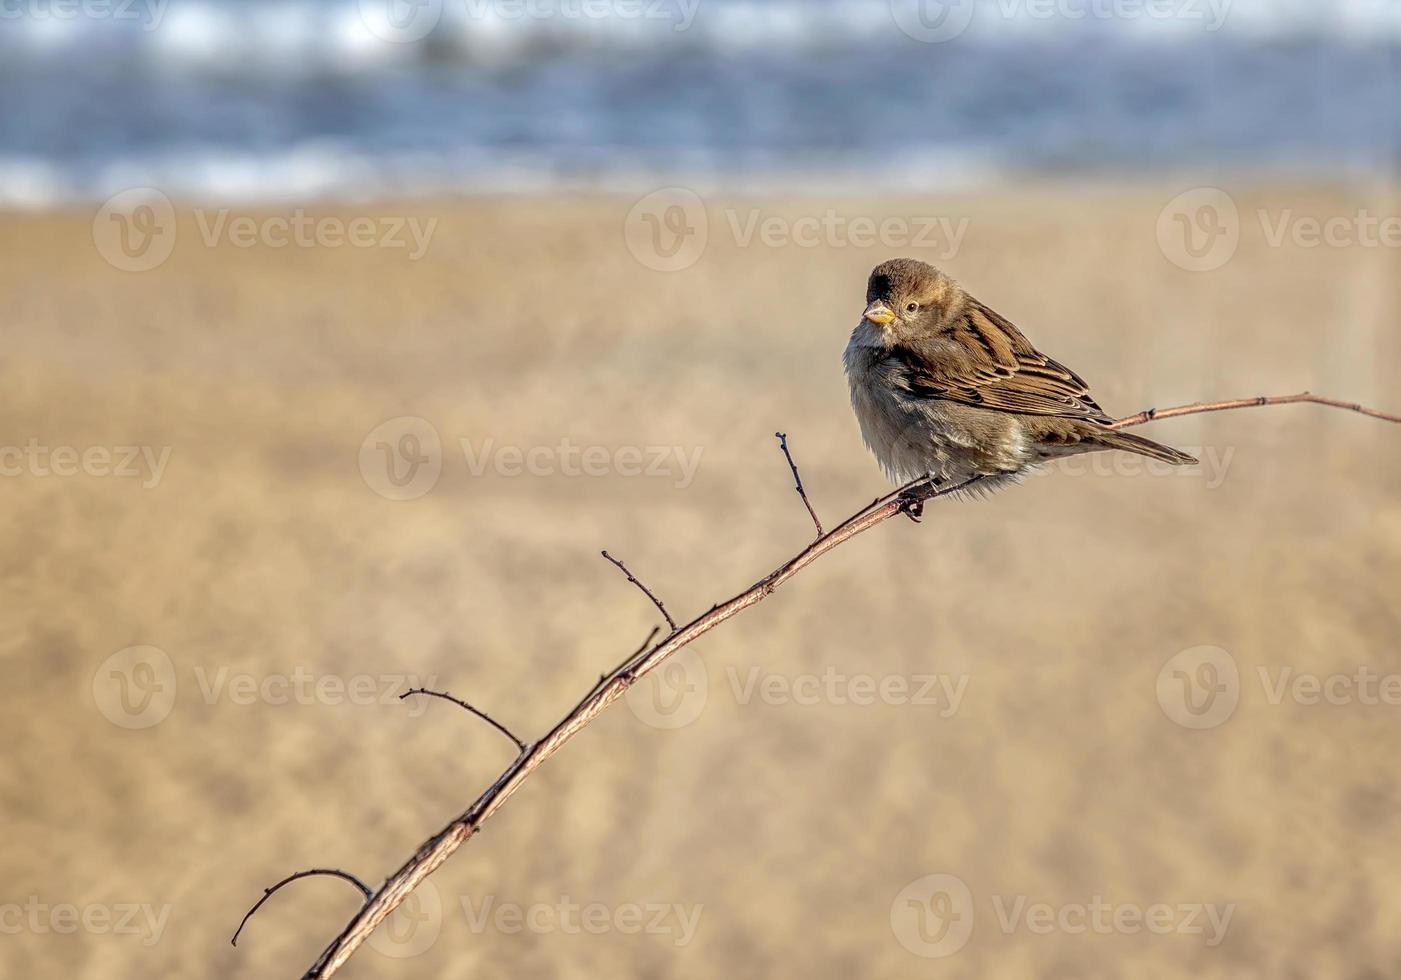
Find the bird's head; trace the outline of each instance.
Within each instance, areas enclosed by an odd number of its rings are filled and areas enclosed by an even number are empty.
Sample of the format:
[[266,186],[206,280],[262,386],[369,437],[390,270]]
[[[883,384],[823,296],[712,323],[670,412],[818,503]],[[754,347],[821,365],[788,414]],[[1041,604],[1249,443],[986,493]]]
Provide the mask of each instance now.
[[869,278],[863,320],[887,343],[932,336],[940,330],[957,310],[964,299],[963,291],[954,280],[927,263],[915,259],[901,258],[886,261],[874,269]]

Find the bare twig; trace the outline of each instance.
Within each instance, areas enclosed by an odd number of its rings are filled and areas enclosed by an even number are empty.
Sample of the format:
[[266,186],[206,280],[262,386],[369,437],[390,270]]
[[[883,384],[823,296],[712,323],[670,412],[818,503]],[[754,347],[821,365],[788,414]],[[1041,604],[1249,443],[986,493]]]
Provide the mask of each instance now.
[[597,682],[584,696],[576,706],[574,710],[576,710],[602,687],[612,679],[622,673],[649,648],[661,627],[653,627],[646,638],[636,651],[630,654],[613,669],[604,674],[600,674]]
[[353,874],[337,869],[318,869],[304,870],[290,875],[265,890],[263,895],[244,916],[231,939],[231,945],[235,946],[243,928],[251,918],[278,890],[296,880],[311,876],[328,876],[337,877],[352,883],[363,893],[366,905],[373,899],[373,891]]
[[1366,407],[1354,402],[1349,402],[1318,395],[1306,391],[1297,394],[1277,396],[1261,396],[1212,402],[1200,402],[1164,409],[1149,409],[1113,422],[1111,428],[1123,428],[1137,425],[1150,421],[1185,415],[1263,406],[1299,403],[1310,403],[1343,409],[1395,423],[1401,423],[1401,416]]
[[798,469],[789,450],[786,433],[775,432],[775,436],[779,441],[781,449],[789,465],[795,480],[795,488],[810,515],[819,538],[825,533],[821,523],[805,492]]
[[[688,644],[773,593],[777,588],[834,548],[905,511],[912,499],[926,500],[957,492],[961,486],[939,488],[910,486],[877,500],[819,538],[755,584],[670,633],[655,645],[646,648],[599,684],[543,738],[521,754],[469,808],[427,841],[395,872],[331,942],[306,973],[303,980],[327,980],[341,968],[374,931],[418,886],[500,809],[530,775],[640,679]],[[1268,399],[1251,399],[1190,405],[1142,413],[1119,420],[1114,426],[1122,428],[1168,417],[1258,405],[1308,401],[1344,407],[1393,422],[1401,418],[1350,404],[1305,394]]]
[[489,715],[473,706],[465,701],[445,692],[439,692],[421,688],[413,688],[402,693],[399,697],[400,701],[412,695],[423,695],[443,699],[455,704],[488,723],[516,744],[521,753],[526,751],[527,745],[507,728]]
[[622,561],[612,556],[604,549],[601,553],[603,557],[622,571],[630,582],[635,585],[650,599],[666,620],[673,632],[677,629],[677,624],[663,604],[651,590],[633,575]]

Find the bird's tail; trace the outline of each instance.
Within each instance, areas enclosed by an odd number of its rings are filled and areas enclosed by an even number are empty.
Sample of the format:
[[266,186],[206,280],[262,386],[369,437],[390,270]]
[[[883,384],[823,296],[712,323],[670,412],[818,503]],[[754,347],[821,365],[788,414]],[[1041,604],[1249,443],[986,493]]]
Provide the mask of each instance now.
[[1116,431],[1108,431],[1099,436],[1098,441],[1108,448],[1139,454],[1174,465],[1198,465],[1198,460],[1190,455],[1165,445],[1131,433]]

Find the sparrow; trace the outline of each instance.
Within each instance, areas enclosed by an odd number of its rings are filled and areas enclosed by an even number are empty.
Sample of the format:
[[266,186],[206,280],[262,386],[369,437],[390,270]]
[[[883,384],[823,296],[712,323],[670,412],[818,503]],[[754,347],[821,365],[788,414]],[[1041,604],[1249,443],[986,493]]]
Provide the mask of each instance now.
[[[1192,456],[1140,436],[1108,428],[1114,420],[1092,399],[1087,385],[1076,373],[1037,350],[1013,323],[966,292],[955,280],[922,261],[902,257],[879,264],[869,276],[865,309],[843,355],[853,405],[864,440],[886,473],[898,483],[927,480],[935,487],[993,490],[1016,481],[1030,469],[1059,457],[1112,449],[1135,453],[1178,466],[1198,463]],[[917,520],[919,500],[906,512]]]

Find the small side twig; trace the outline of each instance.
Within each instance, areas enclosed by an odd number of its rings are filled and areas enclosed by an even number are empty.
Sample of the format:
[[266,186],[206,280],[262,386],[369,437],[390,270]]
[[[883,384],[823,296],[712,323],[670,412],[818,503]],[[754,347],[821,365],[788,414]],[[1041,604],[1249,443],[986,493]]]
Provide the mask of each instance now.
[[780,432],[775,432],[775,436],[779,441],[781,449],[789,465],[795,480],[795,488],[808,512],[814,524],[819,538],[823,536],[825,532],[821,523],[805,492],[798,468],[795,463],[788,446],[786,433]]
[[673,632],[677,629],[677,624],[660,600],[648,588],[631,573],[623,562],[610,555],[607,551],[603,549],[601,553],[603,557],[613,564],[625,574],[629,582],[637,586],[650,600],[662,614]]
[[403,700],[412,695],[421,695],[439,698],[453,703],[485,721],[514,742],[521,753],[527,751],[527,745],[506,727],[484,712],[476,708],[465,701],[445,692],[439,692],[421,688],[413,688],[401,694],[398,699]]
[[648,651],[654,639],[660,631],[660,627],[654,626],[642,644],[611,670],[604,674],[600,674],[597,682],[576,706],[576,710],[596,694],[599,689],[603,687],[615,677],[624,672],[646,652]]
[[316,868],[301,871],[288,876],[265,890],[263,895],[244,916],[231,939],[231,945],[236,946],[242,930],[254,914],[279,890],[286,885],[301,878],[313,876],[329,876],[341,878],[355,885],[364,895],[364,904],[368,904],[374,897],[374,892],[356,876],[339,869],[326,869]]

